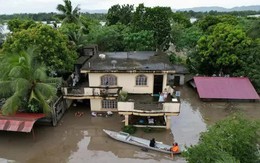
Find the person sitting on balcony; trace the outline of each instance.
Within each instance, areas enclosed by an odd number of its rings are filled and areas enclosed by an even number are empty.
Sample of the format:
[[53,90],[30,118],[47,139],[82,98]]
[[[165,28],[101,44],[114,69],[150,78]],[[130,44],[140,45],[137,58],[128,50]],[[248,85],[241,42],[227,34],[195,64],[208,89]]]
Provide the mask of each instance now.
[[158,103],[159,101],[158,105],[158,109],[160,107],[161,103],[165,102],[164,101],[164,94],[162,93],[160,93],[159,99]]
[[164,102],[164,94],[162,93],[160,93],[159,100],[159,102]]
[[166,101],[166,100],[168,96],[168,92],[166,88],[165,88],[163,92],[164,101]]

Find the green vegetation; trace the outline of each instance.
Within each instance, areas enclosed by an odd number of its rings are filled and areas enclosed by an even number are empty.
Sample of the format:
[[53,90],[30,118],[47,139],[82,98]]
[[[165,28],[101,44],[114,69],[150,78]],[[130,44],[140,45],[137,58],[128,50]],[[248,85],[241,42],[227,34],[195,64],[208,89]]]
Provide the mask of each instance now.
[[120,91],[119,96],[119,100],[122,101],[126,101],[128,96],[128,93],[125,91]]
[[231,116],[228,118],[217,123],[208,129],[208,131],[201,134],[200,140],[198,144],[187,149],[187,151],[183,153],[189,163],[194,163],[201,162],[205,163],[218,162],[256,163],[260,161],[259,152],[257,148],[257,143],[259,143],[259,139],[260,135],[259,136],[260,127],[259,122],[252,121],[245,119],[241,114],[237,114]]
[[169,53],[169,59],[171,63],[176,64],[183,64],[183,60],[179,55],[178,57],[175,53],[171,53],[170,55]]
[[23,50],[25,50],[32,46],[36,47],[39,51],[36,57],[37,60],[45,64],[49,71],[71,71],[75,62],[77,56],[76,54],[74,45],[69,44],[67,37],[60,32],[47,25],[41,24],[37,24],[36,26],[25,29],[18,30],[17,32],[14,32],[6,38],[6,40],[3,45],[3,51],[6,52],[18,53]]
[[57,9],[61,14],[57,15],[58,19],[62,21],[62,23],[80,23],[79,18],[79,14],[80,8],[77,6],[73,9],[72,5],[70,0],[62,0],[64,1],[64,5],[60,4],[58,4]]
[[130,134],[134,134],[136,132],[137,128],[131,125],[127,125],[129,126],[124,126],[122,129],[122,131]]
[[21,51],[20,53],[10,54],[5,54],[7,53],[1,55],[0,70],[1,75],[0,80],[1,97],[7,98],[5,102],[1,109],[3,114],[6,115],[13,114],[18,111],[35,112],[42,112],[46,114],[50,113],[51,109],[49,105],[53,100],[56,96],[58,85],[59,87],[62,81],[58,78],[52,78],[47,76],[46,71],[46,67],[37,61],[36,57],[39,52],[32,49],[28,49],[27,51]]
[[132,13],[134,9],[133,5],[128,5],[130,4],[120,6],[118,3],[117,5],[113,5],[113,6],[109,8],[106,19],[107,19],[107,24],[110,25],[114,25],[118,23],[125,24],[123,25],[127,25],[131,22],[132,18]]

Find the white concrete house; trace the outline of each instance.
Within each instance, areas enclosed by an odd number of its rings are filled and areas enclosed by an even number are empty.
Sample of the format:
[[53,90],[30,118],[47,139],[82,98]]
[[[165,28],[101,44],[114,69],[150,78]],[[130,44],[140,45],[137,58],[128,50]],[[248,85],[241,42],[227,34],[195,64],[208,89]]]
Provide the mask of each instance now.
[[[64,87],[63,90],[64,98],[71,99],[89,99],[90,103],[91,111],[100,112],[108,111],[117,112],[125,116],[125,125],[129,125],[129,116],[134,115],[151,117],[158,116],[164,116],[166,123],[163,127],[169,128],[169,120],[170,116],[179,114],[180,102],[172,97],[173,91],[172,86],[184,85],[184,78],[187,71],[183,66],[170,64],[167,54],[156,55],[155,52],[148,51],[150,52],[113,52],[98,54],[94,55],[84,63],[80,69],[81,76],[85,79],[83,83],[75,87]],[[127,101],[120,101],[118,97],[121,90],[126,92],[134,98],[134,95],[141,97],[147,97],[148,109],[147,109],[145,104],[138,108],[138,97],[136,100],[130,99]],[[166,88],[167,90],[169,98],[163,103],[160,109],[157,108],[158,104],[158,100],[157,100],[159,93],[164,91]],[[155,99],[149,102],[148,97]],[[143,101],[142,103],[147,103]]]

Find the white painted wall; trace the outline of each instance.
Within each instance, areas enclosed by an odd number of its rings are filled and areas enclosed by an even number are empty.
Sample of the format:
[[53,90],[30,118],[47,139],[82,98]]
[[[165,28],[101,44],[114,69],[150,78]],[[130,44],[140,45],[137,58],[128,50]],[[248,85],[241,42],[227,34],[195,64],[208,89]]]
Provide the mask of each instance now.
[[90,99],[91,111],[101,111],[102,106],[101,103],[101,99]]
[[165,87],[166,89],[167,81],[167,74],[164,74],[163,76],[163,80],[162,91],[164,91]]
[[134,111],[134,102],[118,102],[118,111]]
[[[148,94],[153,93],[153,86],[154,78],[154,74],[148,73],[150,74],[139,73],[141,74],[133,73],[115,73],[111,75],[113,75],[117,77],[117,86],[123,87],[123,90],[128,92],[129,93],[142,94],[146,93]],[[89,86],[100,86],[101,82],[101,76],[105,75],[109,75],[108,74],[102,73],[90,73],[89,76]],[[136,81],[135,83],[136,77],[139,75],[146,75],[147,77],[147,86],[136,86]],[[165,84],[166,86],[166,81]]]
[[184,75],[180,75],[180,85],[184,85],[185,76]]
[[[123,87],[123,90],[129,92],[127,93],[142,94],[151,94],[153,93],[154,75],[160,75],[162,74],[143,73],[115,73],[111,75],[113,75],[117,77],[117,86]],[[103,75],[107,75],[110,73],[89,73],[89,86],[101,86],[101,78]],[[180,85],[183,85],[184,83],[184,75],[182,74],[167,75],[166,73],[164,74],[163,75],[163,81],[162,90],[167,87],[168,80],[172,79],[173,81],[174,77],[175,76],[180,76]],[[136,86],[135,84],[136,77],[139,75],[146,75],[147,77],[147,86]]]

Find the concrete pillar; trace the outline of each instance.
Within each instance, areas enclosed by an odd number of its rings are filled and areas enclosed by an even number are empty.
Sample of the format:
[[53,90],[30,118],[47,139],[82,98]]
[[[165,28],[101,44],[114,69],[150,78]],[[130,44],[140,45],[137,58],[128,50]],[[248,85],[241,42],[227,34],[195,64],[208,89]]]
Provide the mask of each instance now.
[[128,126],[129,124],[129,115],[125,115],[125,126]]
[[166,116],[166,129],[170,129],[171,125],[171,116]]
[[66,87],[62,89],[64,90],[64,95],[67,95],[68,94],[67,89]]
[[180,85],[184,85],[185,77],[184,75],[180,75]]
[[163,84],[162,91],[166,88],[167,82],[167,74],[166,72],[163,76]]

